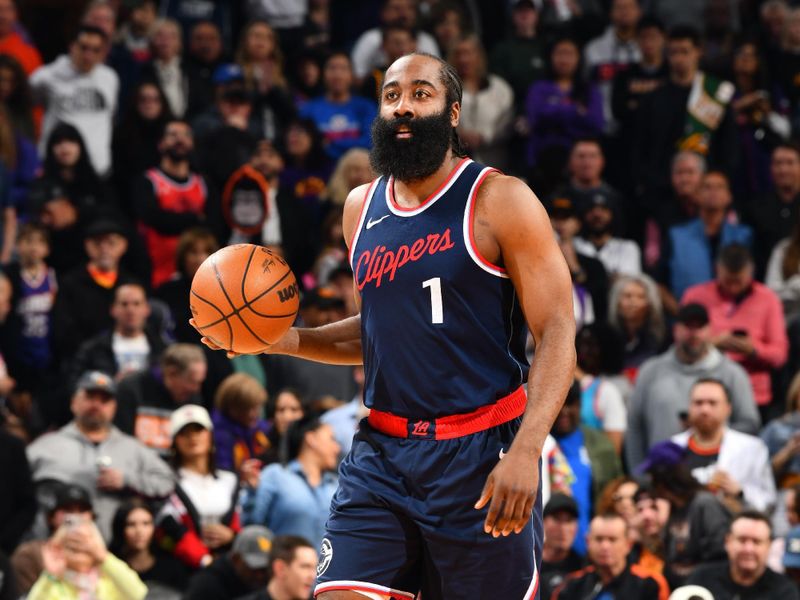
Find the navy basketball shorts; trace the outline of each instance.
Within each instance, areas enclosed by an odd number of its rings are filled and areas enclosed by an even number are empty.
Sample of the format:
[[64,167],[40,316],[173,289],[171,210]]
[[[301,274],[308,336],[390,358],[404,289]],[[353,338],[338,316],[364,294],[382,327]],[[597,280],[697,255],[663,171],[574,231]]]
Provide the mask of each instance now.
[[325,537],[322,543],[315,595],[332,590],[361,591],[393,598],[431,600],[488,599],[521,600],[539,599],[539,573],[542,542],[541,490],[538,495],[532,518],[521,533],[494,538],[482,529],[489,505],[481,510],[474,509],[488,475],[508,449],[521,420],[517,418],[500,425],[462,437],[441,440],[392,437],[375,430],[364,420],[350,452],[340,466],[339,487],[333,499]]

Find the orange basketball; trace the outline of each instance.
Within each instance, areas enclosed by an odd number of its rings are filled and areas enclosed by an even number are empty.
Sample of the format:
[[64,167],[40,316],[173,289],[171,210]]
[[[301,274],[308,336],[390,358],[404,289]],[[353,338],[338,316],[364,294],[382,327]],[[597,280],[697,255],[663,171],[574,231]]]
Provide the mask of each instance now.
[[222,248],[207,258],[201,265],[193,278],[190,296],[190,308],[197,327],[203,335],[222,348],[239,353],[258,353],[281,338],[294,322],[299,306],[299,290],[295,276],[284,259],[266,248],[250,244],[239,244]]

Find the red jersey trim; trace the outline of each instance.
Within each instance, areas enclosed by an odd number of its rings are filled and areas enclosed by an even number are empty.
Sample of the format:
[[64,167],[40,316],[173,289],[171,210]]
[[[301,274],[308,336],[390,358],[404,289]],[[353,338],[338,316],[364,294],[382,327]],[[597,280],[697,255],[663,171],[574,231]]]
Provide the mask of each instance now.
[[403,207],[397,204],[394,193],[394,177],[390,177],[387,183],[387,192],[388,204],[391,211],[402,216],[411,216],[420,212],[430,204],[437,200],[463,171],[463,168],[472,160],[467,157],[465,157],[453,168],[446,178],[433,193],[432,193],[419,205],[415,207]]

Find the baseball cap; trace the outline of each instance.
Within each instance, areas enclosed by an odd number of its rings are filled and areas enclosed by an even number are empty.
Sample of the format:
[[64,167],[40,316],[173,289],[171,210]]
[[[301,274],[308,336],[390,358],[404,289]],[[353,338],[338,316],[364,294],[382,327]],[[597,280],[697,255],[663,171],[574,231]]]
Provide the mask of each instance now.
[[576,501],[571,497],[562,493],[557,493],[552,495],[550,499],[544,508],[543,512],[543,516],[546,517],[561,511],[565,511],[570,513],[576,518],[578,518],[578,507]]
[[243,528],[236,537],[232,546],[232,552],[238,555],[250,569],[263,569],[268,566],[272,547],[273,533],[265,527],[258,525],[251,525]]
[[783,558],[783,565],[788,568],[800,568],[800,526],[796,526],[790,530],[786,537],[785,544],[785,550]]
[[214,84],[221,85],[227,84],[236,81],[244,81],[244,73],[240,66],[234,63],[229,63],[227,64],[222,64],[215,69],[212,76],[212,81]]
[[687,585],[675,589],[669,597],[669,600],[714,600],[713,594],[706,588],[696,585]]
[[199,424],[209,431],[213,430],[212,422],[208,413],[204,407],[194,404],[186,404],[174,410],[170,418],[170,436],[174,438],[177,433],[186,426],[190,424]]
[[676,322],[686,325],[704,326],[709,323],[709,318],[707,310],[703,305],[696,303],[690,303],[680,307],[676,317]]
[[52,511],[67,507],[78,507],[86,511],[92,511],[93,509],[91,498],[87,490],[80,486],[73,484],[64,484],[56,489],[54,496],[54,503],[52,507]]
[[561,196],[557,196],[551,200],[548,207],[548,213],[552,216],[559,216],[563,218],[577,215],[577,210],[573,201],[569,197]]
[[89,224],[84,231],[84,238],[90,238],[110,234],[118,234],[124,236],[126,235],[125,226],[119,221],[109,217],[100,217]]
[[301,308],[306,308],[312,306],[322,309],[341,308],[345,307],[344,301],[332,287],[326,286],[319,286],[309,291],[304,293],[301,300]]
[[598,192],[591,195],[585,208],[585,212],[595,207],[603,207],[613,212],[616,212],[616,204],[613,198],[603,193]]
[[88,371],[81,376],[76,386],[77,390],[90,391],[98,391],[106,393],[113,397],[116,396],[116,387],[111,376],[99,371]]
[[640,474],[648,471],[654,467],[661,466],[671,466],[676,465],[682,462],[686,453],[686,448],[668,440],[653,445],[650,449],[646,458],[633,472]]

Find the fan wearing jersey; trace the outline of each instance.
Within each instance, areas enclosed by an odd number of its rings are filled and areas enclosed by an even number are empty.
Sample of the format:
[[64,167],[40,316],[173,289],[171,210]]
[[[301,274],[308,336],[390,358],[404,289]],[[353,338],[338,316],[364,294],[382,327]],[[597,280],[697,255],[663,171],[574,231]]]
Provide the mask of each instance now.
[[[452,67],[434,56],[414,53],[398,59],[387,70],[381,91],[379,113],[373,124],[371,162],[379,178],[350,192],[345,204],[343,224],[360,312],[356,316],[317,328],[293,328],[267,351],[337,364],[364,364],[364,403],[370,410],[340,467],[340,478],[323,539],[315,595],[319,600],[407,599],[538,598],[542,535],[539,460],[546,437],[569,389],[575,366],[575,331],[569,270],[556,243],[544,208],[525,184],[466,158],[457,135],[463,86]],[[529,366],[524,351],[528,327],[535,342],[535,361]]]

